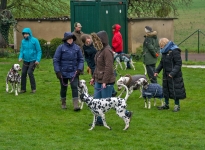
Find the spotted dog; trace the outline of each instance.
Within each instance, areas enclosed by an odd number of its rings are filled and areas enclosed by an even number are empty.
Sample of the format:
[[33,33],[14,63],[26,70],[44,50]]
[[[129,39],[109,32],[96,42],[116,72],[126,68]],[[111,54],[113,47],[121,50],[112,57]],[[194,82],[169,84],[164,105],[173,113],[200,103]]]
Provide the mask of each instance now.
[[156,100],[155,98],[159,98],[161,102],[162,107],[163,105],[163,100],[162,100],[164,96],[163,95],[163,90],[161,86],[159,84],[155,83],[148,83],[148,81],[146,79],[142,78],[140,78],[137,82],[136,80],[136,85],[141,85],[141,83],[143,84],[142,93],[145,103],[145,108],[146,108],[150,109],[151,107],[151,103],[150,99],[153,98],[154,98],[154,102],[154,106],[156,106]]
[[90,129],[88,130],[92,130],[95,126],[97,119],[98,116],[101,116],[103,123],[103,124],[106,128],[110,129],[112,128],[108,126],[105,119],[105,114],[103,114],[112,108],[114,108],[119,117],[120,117],[124,120],[125,124],[125,128],[122,130],[126,130],[129,128],[129,124],[130,122],[131,116],[129,117],[125,115],[126,109],[126,103],[125,99],[115,97],[105,98],[95,99],[87,94],[88,93],[82,93],[80,97],[82,101],[84,101],[90,109],[94,116],[92,125]]
[[11,85],[11,89],[10,93],[12,93],[15,89],[15,94],[17,97],[18,93],[19,91],[20,93],[20,87],[21,77],[19,73],[17,72],[22,70],[21,69],[21,68],[19,64],[14,64],[8,73],[6,79],[6,92],[9,92],[9,82]]
[[86,85],[86,81],[82,79],[80,80],[79,81],[78,88],[79,102],[79,106],[81,110],[83,107],[84,102],[82,100],[81,102],[80,95],[82,93],[88,93],[88,89]]
[[128,61],[133,68],[135,71],[135,67],[133,63],[131,55],[125,54],[124,53],[120,54],[113,52],[114,56],[114,60],[116,60],[116,70],[119,64],[121,68],[123,71],[123,68],[120,61],[121,60],[124,62],[125,66],[125,70],[127,69],[127,65]]
[[[147,79],[146,77],[147,71],[145,65],[143,65],[145,72],[145,74],[143,75],[136,75],[130,76],[132,75],[126,75],[122,77],[120,77],[117,81],[117,83],[118,91],[122,90],[123,86],[121,85],[125,85],[128,89],[129,93],[128,92],[129,96],[128,97],[132,94],[133,90],[139,90],[141,94],[140,99],[142,96],[142,83],[138,85],[136,85],[136,81],[137,81],[141,78]],[[122,97],[121,96],[125,89],[124,89],[118,97]]]

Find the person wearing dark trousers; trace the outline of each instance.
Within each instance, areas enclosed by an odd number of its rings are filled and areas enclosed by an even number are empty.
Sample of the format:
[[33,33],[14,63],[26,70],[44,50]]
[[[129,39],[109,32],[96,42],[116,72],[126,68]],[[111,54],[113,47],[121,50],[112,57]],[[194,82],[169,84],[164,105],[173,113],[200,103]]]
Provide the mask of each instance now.
[[162,69],[163,71],[163,92],[165,100],[165,104],[163,106],[159,106],[158,109],[160,110],[164,110],[169,109],[169,99],[174,99],[174,102],[175,104],[173,112],[178,112],[180,109],[180,99],[185,99],[186,97],[186,93],[183,79],[182,74],[181,68],[182,66],[181,51],[178,46],[171,41],[170,42],[167,38],[163,38],[159,40],[159,44],[161,49],[160,51],[162,55],[161,61],[160,62],[157,68],[156,68],[154,76],[158,76],[158,75]]
[[55,70],[56,75],[59,80],[61,88],[60,91],[60,95],[62,103],[61,105],[63,110],[67,108],[66,103],[66,98],[67,88],[70,84],[72,92],[72,97],[74,109],[74,111],[79,111],[80,109],[79,105],[78,104],[78,87],[79,75],[83,68],[84,63],[84,59],[80,47],[73,42],[77,39],[73,33],[69,32],[65,32],[64,34],[64,38],[62,40],[64,43],[58,46],[54,55],[53,60],[54,72]]
[[30,81],[31,89],[31,93],[35,93],[36,91],[36,83],[34,75],[34,71],[36,67],[36,65],[38,65],[41,59],[42,53],[41,48],[39,42],[37,38],[33,37],[32,32],[30,28],[24,28],[22,32],[23,38],[24,38],[21,43],[21,45],[19,57],[19,61],[23,61],[22,73],[21,78],[21,89],[20,93],[24,93],[26,92],[26,88],[27,74],[28,74]]
[[152,30],[152,28],[148,26],[145,26],[145,33],[146,31],[145,39],[143,43],[143,62],[146,66],[148,76],[152,84],[153,83],[157,83],[157,79],[154,75],[157,61],[157,59],[159,55],[159,50],[160,50],[157,36],[157,32]]

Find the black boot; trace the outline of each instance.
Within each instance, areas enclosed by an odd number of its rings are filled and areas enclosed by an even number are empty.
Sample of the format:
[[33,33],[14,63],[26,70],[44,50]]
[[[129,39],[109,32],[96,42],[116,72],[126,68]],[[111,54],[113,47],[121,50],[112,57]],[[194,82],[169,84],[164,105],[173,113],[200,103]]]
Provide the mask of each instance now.
[[165,104],[162,106],[158,106],[158,108],[157,106],[158,110],[162,110],[169,109],[169,105]]

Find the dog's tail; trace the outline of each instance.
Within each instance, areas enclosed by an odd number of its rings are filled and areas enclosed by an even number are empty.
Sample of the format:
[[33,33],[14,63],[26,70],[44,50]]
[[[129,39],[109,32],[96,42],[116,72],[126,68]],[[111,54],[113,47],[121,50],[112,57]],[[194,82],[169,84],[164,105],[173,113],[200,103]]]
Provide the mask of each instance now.
[[145,71],[145,75],[144,73],[145,77],[147,74],[147,70],[145,65],[143,64],[144,69]]
[[124,87],[126,91],[126,95],[124,99],[125,99],[125,103],[126,102],[129,96],[129,91],[126,85],[122,84],[119,84]]

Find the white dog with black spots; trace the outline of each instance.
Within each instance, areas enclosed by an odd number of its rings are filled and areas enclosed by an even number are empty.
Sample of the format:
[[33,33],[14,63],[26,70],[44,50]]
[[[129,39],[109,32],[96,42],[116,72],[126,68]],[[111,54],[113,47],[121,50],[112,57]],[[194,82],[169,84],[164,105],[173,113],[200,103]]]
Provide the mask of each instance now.
[[125,128],[122,130],[127,130],[129,127],[130,122],[132,114],[131,111],[129,116],[125,113],[126,111],[126,107],[127,107],[125,99],[121,98],[113,97],[106,98],[94,99],[93,97],[86,93],[82,93],[80,97],[83,102],[85,102],[90,109],[94,116],[92,125],[90,129],[88,130],[92,130],[95,126],[97,119],[98,115],[99,116],[102,118],[103,124],[106,128],[110,129],[112,128],[108,126],[105,119],[105,112],[106,112],[112,108],[114,108],[116,111],[117,115],[123,119],[125,123]]

